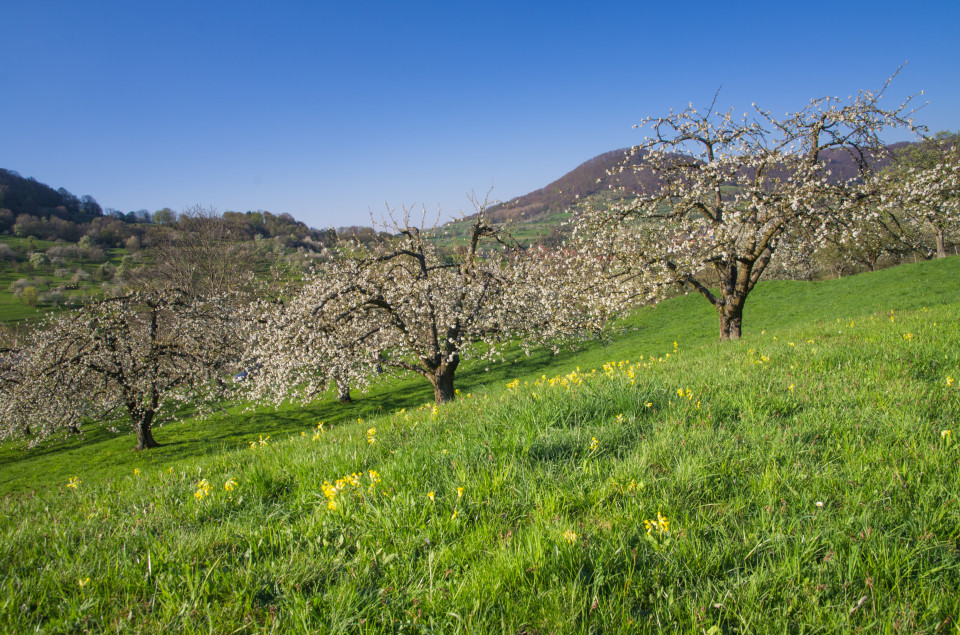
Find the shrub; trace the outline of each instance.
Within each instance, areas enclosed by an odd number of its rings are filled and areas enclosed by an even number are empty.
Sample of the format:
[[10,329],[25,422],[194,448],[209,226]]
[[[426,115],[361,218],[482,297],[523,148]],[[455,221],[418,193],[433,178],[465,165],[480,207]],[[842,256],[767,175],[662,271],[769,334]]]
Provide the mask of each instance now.
[[24,287],[20,294],[20,299],[23,304],[30,307],[36,307],[38,299],[38,292],[36,287],[32,286]]
[[42,268],[50,263],[49,259],[44,253],[38,252],[32,252],[29,257],[29,263],[36,269]]

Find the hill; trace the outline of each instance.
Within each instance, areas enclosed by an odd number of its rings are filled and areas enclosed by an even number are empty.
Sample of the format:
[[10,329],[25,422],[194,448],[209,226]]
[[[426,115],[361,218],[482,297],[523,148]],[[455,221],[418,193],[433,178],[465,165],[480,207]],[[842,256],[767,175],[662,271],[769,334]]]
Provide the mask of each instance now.
[[[60,481],[37,493],[7,497],[0,515],[0,582],[9,590],[0,615],[2,631],[283,631],[604,632],[705,631],[935,631],[960,616],[960,478],[955,423],[960,412],[960,259],[948,258],[835,281],[760,283],[743,341],[716,346],[711,312],[699,298],[681,297],[639,313],[612,344],[557,358],[517,358],[488,372],[474,366],[454,404],[416,408],[426,397],[402,382],[364,398],[318,429],[318,410],[223,414],[222,420],[181,425],[167,455],[134,453],[103,437],[87,448],[47,447],[35,459],[4,460],[3,472],[38,484]],[[210,428],[243,432],[191,456],[183,452],[188,437],[209,434]]]
[[[642,155],[631,155],[627,147],[598,155],[586,161],[546,186],[491,208],[487,214],[493,220],[499,222],[511,221],[524,225],[548,225],[562,219],[579,200],[600,196],[620,197],[615,191],[622,188],[627,194],[654,186],[656,181],[651,173],[642,169],[643,161]],[[824,165],[837,180],[846,180],[858,176],[857,163],[850,154],[838,149],[823,152]],[[890,163],[890,157],[895,151],[915,144],[901,142],[887,146],[888,152],[874,163],[878,167],[884,167]],[[619,174],[619,167],[642,167]],[[539,235],[549,235],[549,230],[541,227]]]

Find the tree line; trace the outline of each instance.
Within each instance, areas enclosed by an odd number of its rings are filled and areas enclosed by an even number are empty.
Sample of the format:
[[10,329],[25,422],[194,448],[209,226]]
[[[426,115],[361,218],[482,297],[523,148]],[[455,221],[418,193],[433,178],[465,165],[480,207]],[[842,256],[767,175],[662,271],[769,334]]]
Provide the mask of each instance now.
[[[876,243],[915,248],[923,234],[936,236],[931,256],[943,257],[960,228],[960,163],[955,134],[931,136],[887,168],[879,169],[883,132],[893,129],[927,134],[913,119],[912,97],[890,108],[882,103],[889,81],[877,91],[861,91],[847,100],[822,97],[782,118],[758,107],[741,117],[712,103],[643,121],[649,137],[631,150],[619,169],[653,174],[627,196],[577,208],[569,241],[552,247],[521,244],[488,217],[489,201],[477,201],[467,245],[449,248],[433,240],[436,232],[407,208],[387,213],[380,227],[365,234],[329,232],[308,275],[257,271],[231,217],[195,210],[182,217],[158,245],[158,270],[131,290],[50,319],[45,327],[11,339],[0,353],[0,436],[30,435],[36,440],[78,427],[83,420],[118,421],[121,414],[136,433],[138,449],[153,447],[152,426],[177,403],[190,402],[199,409],[231,399],[268,403],[315,400],[333,387],[361,386],[394,373],[416,373],[432,385],[437,403],[455,399],[455,374],[463,359],[498,359],[507,343],[558,348],[573,340],[594,337],[638,304],[655,302],[684,288],[698,292],[717,313],[719,341],[737,340],[743,332],[747,301],[757,282],[774,268],[802,270],[807,259],[824,250]],[[842,179],[831,173],[829,156],[844,152],[858,169]]]

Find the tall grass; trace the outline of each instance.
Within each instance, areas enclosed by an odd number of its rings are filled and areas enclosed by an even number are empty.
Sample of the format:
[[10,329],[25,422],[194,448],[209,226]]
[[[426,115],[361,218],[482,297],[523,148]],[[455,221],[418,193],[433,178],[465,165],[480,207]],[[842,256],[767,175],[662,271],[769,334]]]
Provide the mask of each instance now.
[[739,342],[723,346],[675,344],[641,314],[635,333],[659,331],[658,341],[638,342],[628,358],[615,348],[588,350],[561,371],[505,375],[482,393],[462,388],[461,400],[438,408],[425,404],[318,430],[315,421],[293,434],[249,434],[242,448],[133,469],[111,478],[73,466],[77,481],[5,501],[0,530],[0,630],[12,632],[154,631],[255,632],[554,632],[955,631],[960,607],[960,443],[960,305],[955,298],[918,295],[916,309],[868,312],[871,300],[827,319],[828,306],[810,306],[817,319],[785,329],[759,323]]

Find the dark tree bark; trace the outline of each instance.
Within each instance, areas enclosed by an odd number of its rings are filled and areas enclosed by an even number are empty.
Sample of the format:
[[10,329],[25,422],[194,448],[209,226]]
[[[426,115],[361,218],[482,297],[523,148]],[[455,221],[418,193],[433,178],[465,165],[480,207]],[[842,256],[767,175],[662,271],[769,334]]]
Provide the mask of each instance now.
[[454,377],[455,365],[449,366],[436,374],[428,374],[427,377],[434,389],[435,403],[441,403],[451,401],[455,398]]
[[738,340],[741,336],[743,309],[745,302],[745,298],[739,299],[732,299],[718,308],[719,314],[719,333],[720,341]]
[[136,450],[142,450],[160,446],[155,440],[152,434],[152,430],[151,426],[155,413],[151,411],[141,413],[139,417],[135,419],[135,429],[137,437],[137,443]]

